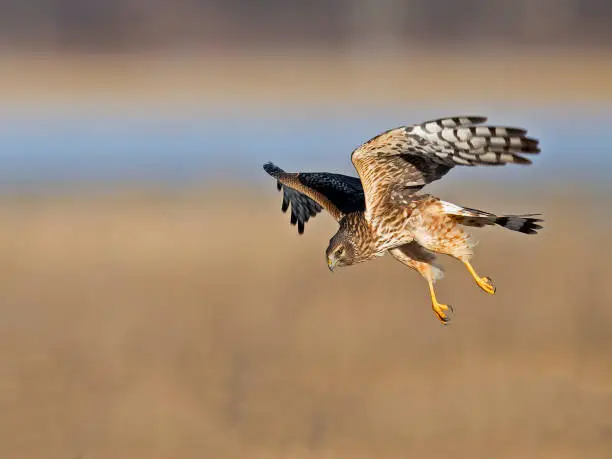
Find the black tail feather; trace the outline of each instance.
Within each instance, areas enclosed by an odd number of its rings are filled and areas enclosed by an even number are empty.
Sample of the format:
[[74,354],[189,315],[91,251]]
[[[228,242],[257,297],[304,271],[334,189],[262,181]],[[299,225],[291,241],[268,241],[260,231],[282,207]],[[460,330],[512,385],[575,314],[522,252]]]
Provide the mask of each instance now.
[[537,218],[532,218],[541,214],[528,214],[526,215],[509,215],[498,217],[496,218],[495,223],[511,230],[527,234],[536,234],[538,230],[542,229],[542,225],[538,224],[544,220]]

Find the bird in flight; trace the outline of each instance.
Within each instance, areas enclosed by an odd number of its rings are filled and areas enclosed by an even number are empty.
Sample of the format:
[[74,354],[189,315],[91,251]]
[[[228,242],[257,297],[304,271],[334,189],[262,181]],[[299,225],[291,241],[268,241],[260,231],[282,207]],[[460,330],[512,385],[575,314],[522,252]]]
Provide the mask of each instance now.
[[488,119],[480,116],[461,116],[433,120],[410,126],[403,126],[383,132],[352,151],[351,160],[360,178],[332,173],[288,173],[271,163],[264,164],[264,170],[277,180],[277,188],[283,192],[282,212],[286,212],[291,206],[291,224],[296,225],[301,235],[307,221],[325,208],[339,223],[339,229],[329,242],[326,254],[329,269],[356,264],[389,253],[397,260],[421,274],[428,283],[434,314],[445,325],[453,308],[437,301],[433,284],[443,276],[442,268],[436,262],[436,254],[450,255],[464,264],[478,286],[488,294],[495,294],[495,288],[490,278],[479,276],[470,262],[475,242],[463,228],[496,225],[527,234],[535,234],[540,228],[538,214],[512,215],[498,215],[457,205],[420,192],[425,185],[441,178],[456,165],[474,166],[479,165],[532,164],[524,155],[540,153],[537,140],[527,137],[524,129],[481,125]]

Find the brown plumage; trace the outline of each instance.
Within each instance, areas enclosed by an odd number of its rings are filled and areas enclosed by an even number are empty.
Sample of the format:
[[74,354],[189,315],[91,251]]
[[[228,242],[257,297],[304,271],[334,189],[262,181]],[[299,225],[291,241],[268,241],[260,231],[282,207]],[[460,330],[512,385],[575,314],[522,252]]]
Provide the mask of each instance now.
[[487,118],[466,116],[439,119],[387,131],[373,138],[353,151],[351,158],[360,178],[328,173],[287,173],[268,162],[263,169],[277,179],[279,189],[283,191],[283,213],[291,206],[291,224],[298,224],[298,231],[302,234],[306,222],[324,208],[339,222],[339,231],[331,238],[326,254],[330,271],[339,266],[347,266],[389,253],[399,261],[420,273],[428,282],[434,311],[442,323],[447,323],[450,307],[437,301],[432,284],[444,274],[435,261],[435,253],[449,255],[462,261],[484,292],[492,294],[496,291],[489,277],[479,277],[470,263],[474,243],[463,227],[497,225],[531,235],[541,228],[533,214],[501,216],[452,204],[430,195],[418,193],[425,185],[442,177],[455,165],[480,165],[531,164],[522,154],[539,154],[538,141],[527,137],[525,130],[516,128],[477,126]]

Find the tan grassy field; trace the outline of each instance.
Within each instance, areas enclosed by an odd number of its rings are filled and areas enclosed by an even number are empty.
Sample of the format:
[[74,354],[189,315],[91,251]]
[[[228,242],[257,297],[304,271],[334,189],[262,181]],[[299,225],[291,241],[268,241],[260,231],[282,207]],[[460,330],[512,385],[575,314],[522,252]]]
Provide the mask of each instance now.
[[212,106],[221,109],[228,104],[263,103],[271,106],[296,104],[315,109],[334,104],[363,108],[365,103],[370,107],[420,103],[448,105],[449,101],[493,101],[519,106],[547,103],[608,104],[612,98],[612,51],[608,49],[481,49],[458,48],[454,50],[406,50],[386,53],[374,52],[352,53],[297,49],[273,49],[248,52],[208,52],[180,54],[161,54],[77,55],[48,53],[28,54],[0,54],[1,89],[4,104],[13,109],[52,104],[94,103],[100,108],[119,106],[126,110],[141,110],[152,105],[163,110],[196,110]]
[[426,285],[417,275],[387,257],[330,274],[324,262],[324,250],[335,223],[318,216],[300,238],[279,210],[281,197],[270,188],[245,200],[238,192],[218,203],[219,190],[170,194],[134,192],[86,197],[3,198],[0,202],[0,292],[0,458],[148,458],[506,458],[608,458],[612,456],[612,267],[609,239],[612,221],[608,200],[588,196],[588,206],[569,194],[531,192],[498,199],[463,193],[459,201],[494,211],[545,211],[546,229],[536,238],[494,229],[480,230],[475,267],[495,279],[499,293],[491,298],[478,290],[458,263],[447,260],[447,278],[438,286],[439,298],[455,306],[455,319],[449,327],[439,325],[431,312]]

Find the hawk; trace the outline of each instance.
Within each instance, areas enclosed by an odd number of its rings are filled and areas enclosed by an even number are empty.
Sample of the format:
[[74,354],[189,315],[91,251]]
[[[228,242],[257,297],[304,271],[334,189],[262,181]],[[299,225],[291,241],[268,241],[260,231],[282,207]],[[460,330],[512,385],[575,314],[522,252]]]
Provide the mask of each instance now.
[[434,313],[443,324],[447,323],[452,307],[438,302],[433,285],[444,274],[436,260],[436,254],[445,254],[460,260],[466,267],[478,286],[488,294],[495,294],[495,288],[490,278],[479,276],[470,262],[475,243],[464,228],[496,225],[527,234],[535,234],[540,228],[538,214],[499,215],[457,205],[420,192],[425,185],[441,178],[456,165],[474,166],[479,165],[532,164],[524,155],[540,153],[537,140],[527,137],[524,129],[480,125],[488,119],[480,116],[461,116],[434,120],[388,130],[367,141],[352,152],[351,160],[360,178],[331,173],[288,173],[271,163],[264,164],[264,170],[277,180],[277,188],[283,192],[282,212],[286,212],[291,206],[291,224],[297,225],[300,235],[309,219],[325,209],[338,221],[339,229],[329,242],[326,254],[329,269],[356,264],[389,253],[397,260],[421,274],[428,283]]

